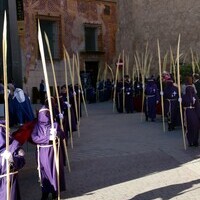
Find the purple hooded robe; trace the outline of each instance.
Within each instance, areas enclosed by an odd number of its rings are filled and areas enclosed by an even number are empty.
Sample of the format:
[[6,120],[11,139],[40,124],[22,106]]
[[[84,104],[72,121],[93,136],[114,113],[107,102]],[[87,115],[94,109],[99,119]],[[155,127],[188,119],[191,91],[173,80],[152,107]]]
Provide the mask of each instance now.
[[194,87],[192,86],[187,86],[186,88],[186,92],[183,96],[182,98],[182,102],[184,117],[184,123],[188,141],[189,146],[198,146],[199,133],[200,125],[200,103],[199,103],[197,95],[195,93]]
[[[20,196],[19,186],[17,176],[18,178],[18,170],[22,168],[24,166],[25,162],[24,156],[18,152],[22,151],[22,149],[18,141],[15,140],[11,138],[9,140],[9,151],[12,155],[13,159],[13,161],[10,165],[10,179],[12,187],[10,189],[10,200],[19,200],[21,199]],[[3,200],[7,198],[7,192],[6,187],[7,189],[6,170],[7,172],[6,165],[6,160],[4,160],[4,165],[2,156],[0,156],[0,199],[2,199]],[[0,154],[2,154],[6,149],[6,133],[4,123],[3,121],[0,121]]]
[[[49,140],[51,124],[50,119],[50,114],[49,109],[44,106],[39,110],[38,117],[38,121],[32,133],[32,141],[37,144],[37,160],[41,185],[42,187],[42,192],[47,194],[52,193],[58,192],[57,175],[56,171],[56,167],[54,159],[54,151],[52,141]],[[60,185],[60,191],[64,191],[65,189],[64,167],[63,162],[63,155],[61,149],[58,144],[60,140],[56,140],[57,144],[57,151],[59,148],[59,169],[60,177],[59,175]],[[57,122],[54,122],[54,127],[57,131],[57,137],[61,140],[65,137],[63,132],[60,128]]]

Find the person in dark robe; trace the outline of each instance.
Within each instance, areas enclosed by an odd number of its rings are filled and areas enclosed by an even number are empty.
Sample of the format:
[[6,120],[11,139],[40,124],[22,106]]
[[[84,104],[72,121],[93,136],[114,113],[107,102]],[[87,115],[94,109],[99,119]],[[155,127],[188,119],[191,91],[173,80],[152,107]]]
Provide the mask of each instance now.
[[134,109],[133,102],[133,89],[132,82],[130,80],[128,75],[126,75],[125,78],[124,82],[125,92],[125,109],[127,113],[133,113]]
[[[71,106],[71,102],[74,103],[74,100],[68,100],[67,98],[67,94],[66,87],[64,84],[61,88],[60,99],[61,109],[63,113],[64,118],[63,119],[63,124],[64,130],[67,135],[67,139],[68,138],[71,136],[69,135],[70,129],[70,125],[71,123],[72,132],[78,131],[77,130],[77,123],[75,111],[73,107]],[[71,117],[71,122],[69,122],[68,111],[68,109],[70,109]],[[69,97],[69,99],[71,95],[72,97],[72,95],[71,91]]]
[[0,104],[4,104],[4,87],[3,82],[4,81],[0,80]]
[[99,102],[101,102],[105,101],[105,96],[104,95],[105,89],[104,80],[100,80],[97,85],[97,89],[98,97]]
[[178,104],[179,106],[178,99],[178,88],[173,84],[173,80],[170,78],[169,78],[165,80],[165,86],[163,91],[164,105],[165,116],[167,117],[168,127],[168,131],[170,131],[174,130],[176,125],[177,125],[177,118],[179,111],[179,109]]
[[14,113],[15,113],[17,117],[18,123],[20,126],[24,124],[26,122],[32,121],[34,118],[34,114],[31,105],[30,100],[26,94],[25,94],[23,90],[19,88],[15,88],[14,92],[13,101]]
[[156,115],[156,106],[159,102],[159,94],[157,86],[153,78],[149,78],[148,80],[147,78],[147,82],[145,88],[145,93],[144,110],[146,118],[146,120],[147,122],[150,117],[151,121],[155,121]]
[[192,85],[188,85],[186,88],[185,93],[182,97],[182,103],[184,118],[185,132],[187,136],[188,144],[190,146],[196,146],[196,148],[199,144],[199,138],[200,120],[200,104],[198,100],[198,96],[195,93],[194,87]]
[[104,85],[105,89],[104,93],[105,101],[107,101],[111,99],[112,93],[113,88],[112,83],[110,79],[108,79],[106,80]]
[[54,126],[53,130],[52,127],[50,117],[50,112],[47,106],[43,106],[39,111],[38,116],[38,120],[36,125],[34,128],[31,136],[34,143],[37,144],[37,160],[39,177],[41,185],[42,191],[42,196],[41,200],[47,200],[49,196],[49,194],[51,194],[53,199],[57,199],[58,195],[58,180],[56,170],[55,160],[54,155],[53,141],[55,138],[57,152],[59,152],[59,177],[60,191],[64,191],[65,189],[64,167],[63,160],[63,154],[61,149],[60,146],[61,141],[65,138],[65,134],[64,133],[61,129],[58,123],[54,122],[53,126]]
[[75,85],[76,98],[77,102],[78,114],[79,117],[82,117],[82,108],[81,104],[82,100],[82,93],[81,95],[82,92],[80,88],[80,85],[78,84]]
[[123,81],[118,81],[116,87],[116,95],[115,100],[116,104],[116,108],[119,113],[123,113],[123,90],[124,92],[123,85]]
[[41,80],[41,82],[39,86],[40,101],[40,102],[43,106],[45,103],[46,89],[45,83],[44,80]]
[[142,108],[142,99],[143,89],[143,85],[140,77],[138,77],[140,78],[136,77],[134,83],[134,93],[133,106],[135,111],[140,112],[141,112]]
[[10,192],[10,200],[19,200],[21,199],[20,194],[18,179],[18,170],[22,168],[25,164],[24,154],[25,154],[21,146],[18,141],[14,140],[10,135],[9,140],[9,151],[6,151],[6,132],[5,121],[1,120],[0,123],[0,199],[5,200],[7,199],[7,189],[6,191],[7,185],[7,180],[6,176],[7,172],[6,159],[8,159],[10,166],[10,185],[11,183]]

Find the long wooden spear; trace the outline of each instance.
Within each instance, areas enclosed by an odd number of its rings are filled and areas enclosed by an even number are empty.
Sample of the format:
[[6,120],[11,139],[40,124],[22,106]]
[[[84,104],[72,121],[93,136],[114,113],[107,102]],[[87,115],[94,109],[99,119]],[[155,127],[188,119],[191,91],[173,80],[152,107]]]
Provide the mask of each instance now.
[[176,70],[174,58],[173,53],[171,46],[170,47],[170,57],[172,65],[172,68],[171,73],[172,71],[174,75],[173,79],[174,77],[174,82],[177,83],[177,79],[176,81],[177,77],[176,74]]
[[192,60],[192,69],[193,75],[195,72],[195,68],[194,55],[192,49],[193,48],[190,48]]
[[[74,82],[74,77],[73,73],[74,75],[74,70],[72,70],[72,68],[69,55],[64,45],[64,51],[67,58],[68,66],[70,74],[72,87],[73,95],[73,99],[75,108],[75,112],[77,121],[77,125],[78,135],[80,138],[80,125],[79,121],[78,114],[77,102],[75,89]],[[73,61],[75,58],[73,54],[73,56]],[[74,69],[74,66],[73,67]]]
[[[41,56],[41,58],[43,69],[45,82],[46,86],[47,96],[49,108],[50,114],[51,126],[52,130],[54,129],[54,125],[53,114],[52,107],[51,96],[50,91],[48,78],[46,64],[44,50],[43,41],[41,32],[40,23],[38,19],[38,36],[39,48]],[[58,199],[60,200],[60,185],[59,168],[59,159],[56,146],[56,142],[54,138],[53,141],[54,157],[55,163],[57,176],[58,192]]]
[[107,64],[107,66],[110,71],[112,79],[113,82],[114,80],[114,76],[112,68]]
[[184,125],[183,118],[182,105],[181,90],[180,75],[180,70],[179,59],[180,55],[179,57],[180,47],[180,36],[181,38],[180,33],[178,38],[177,53],[177,82],[178,86],[179,102],[180,112],[181,120],[182,130],[183,138],[184,148],[186,151],[186,145],[185,136]]
[[68,79],[67,66],[66,55],[64,51],[64,63],[65,77],[65,81],[66,91],[68,104],[67,107],[68,118],[69,128],[70,137],[71,145],[72,150],[73,148],[73,138],[72,131],[71,116],[71,112],[70,108],[71,109],[69,105],[70,105],[69,102],[69,96],[68,83]]
[[99,67],[98,70],[97,78],[96,85],[96,100],[98,103],[99,99],[99,93],[98,86],[100,82],[100,75],[101,67]]
[[[49,55],[52,68],[54,83],[56,96],[58,105],[58,109],[59,113],[62,113],[61,108],[59,97],[57,85],[57,82],[55,73],[55,69],[53,61],[50,47],[49,40],[46,33],[44,34],[45,36],[45,38],[48,50]],[[63,140],[64,144],[65,154],[67,161],[68,169],[70,173],[71,171],[69,159],[67,147],[66,141],[65,139]],[[63,122],[61,118],[58,120],[60,120],[60,124],[62,131],[64,131]]]
[[[78,107],[77,96],[78,94],[76,93],[75,86],[75,62],[76,56],[77,55],[73,54],[73,58],[72,69],[72,77],[71,75],[72,81],[72,85],[74,98],[75,110],[76,115],[77,123],[78,136],[80,137],[80,119],[78,115],[79,115],[78,112]],[[69,61],[70,63],[70,60]]]
[[113,99],[113,113],[115,109],[115,105],[116,101],[115,103],[116,97],[115,98],[116,94],[116,90],[118,77],[118,75],[120,62],[120,58],[121,56],[120,53],[116,64],[116,70],[114,84]]
[[167,66],[168,52],[166,52],[165,56],[164,54],[163,65],[163,71],[166,71]]
[[159,40],[157,39],[158,54],[159,62],[159,72],[160,84],[160,88],[161,102],[162,114],[163,128],[164,133],[165,131],[165,124],[164,109],[164,103],[163,92],[162,77],[161,61],[160,49]]
[[[3,60],[4,84],[4,93],[5,111],[5,119],[6,137],[6,150],[8,153],[9,149],[9,118],[8,101],[7,84],[7,17],[6,12],[5,10],[4,16],[3,33],[2,43],[3,53]],[[7,186],[7,200],[10,200],[10,164],[8,159],[6,159],[6,168],[7,172],[6,176]]]
[[122,63],[123,61],[122,69],[122,73],[123,87],[122,92],[123,90],[123,112],[125,112],[125,82],[124,78],[125,74],[125,54],[123,49],[122,58]]
[[78,90],[77,88],[78,94],[78,103],[77,101],[78,107],[78,111],[79,125],[80,125],[81,110],[81,88],[79,82],[80,75],[79,74],[80,71],[78,65],[78,57],[76,53],[75,60],[75,66],[78,83],[77,84]]
[[[78,79],[78,83],[80,88],[80,90],[82,97],[83,102],[86,115],[88,118],[88,113],[86,105],[85,97],[83,91],[83,87],[81,82],[80,73],[80,65],[79,58],[79,54],[77,53],[76,59],[77,69],[76,67],[77,71],[76,69]],[[85,66],[83,67],[85,68]],[[83,70],[85,71],[85,69]]]
[[125,71],[126,75],[129,75],[129,55],[125,56],[125,68],[126,70]]

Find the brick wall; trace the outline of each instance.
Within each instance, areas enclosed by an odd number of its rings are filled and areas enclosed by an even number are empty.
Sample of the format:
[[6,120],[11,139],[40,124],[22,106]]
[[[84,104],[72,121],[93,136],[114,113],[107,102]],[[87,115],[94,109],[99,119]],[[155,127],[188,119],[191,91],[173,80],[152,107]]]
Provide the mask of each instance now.
[[[85,52],[84,35],[84,24],[86,23],[102,25],[102,39],[101,48],[105,55],[95,58],[96,59],[100,59],[100,64],[104,66],[104,62],[112,64],[115,56],[116,46],[116,32],[117,28],[116,5],[116,1],[74,0],[47,0],[49,1],[43,0],[38,1],[32,0],[24,0],[25,28],[24,34],[20,35],[20,42],[22,50],[22,58],[24,65],[24,74],[28,81],[24,87],[31,96],[32,87],[39,87],[40,80],[43,79],[43,74],[41,62],[38,56],[37,31],[37,20],[38,16],[56,17],[60,19],[60,43],[65,45],[70,55],[77,52]],[[64,65],[62,57],[54,62],[58,81],[58,85],[64,84]],[[81,57],[81,69],[84,65],[85,57]],[[52,74],[49,73],[50,79],[50,85],[53,85]],[[49,62],[47,62],[47,67],[49,72],[52,70]],[[87,59],[95,59],[93,55],[87,55]],[[104,13],[105,7],[109,10],[109,14]],[[61,49],[61,53],[62,55],[62,47]]]

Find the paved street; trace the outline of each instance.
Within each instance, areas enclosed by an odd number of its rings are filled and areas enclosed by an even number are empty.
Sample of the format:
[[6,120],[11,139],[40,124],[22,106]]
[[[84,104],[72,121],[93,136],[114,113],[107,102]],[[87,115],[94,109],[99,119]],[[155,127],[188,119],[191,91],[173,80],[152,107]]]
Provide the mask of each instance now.
[[[200,158],[199,160],[200,147],[191,147],[184,151],[182,135],[180,128],[172,132],[163,132],[162,127],[162,121],[160,115],[155,122],[149,122],[141,121],[141,113],[125,114],[112,113],[112,105],[109,101],[105,103],[89,104],[88,109],[89,117],[86,117],[84,113],[81,122],[81,135],[80,139],[74,132],[74,149],[69,148],[69,153],[71,164],[72,173],[66,172],[67,191],[61,194],[62,199],[79,200],[167,200],[171,199],[175,200],[200,200]],[[27,164],[20,173],[20,187],[22,195],[22,200],[39,200],[41,195],[35,162],[34,147],[29,144],[24,146],[27,151],[26,158]]]

